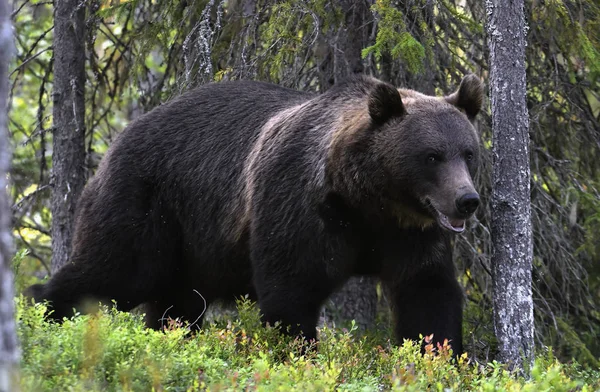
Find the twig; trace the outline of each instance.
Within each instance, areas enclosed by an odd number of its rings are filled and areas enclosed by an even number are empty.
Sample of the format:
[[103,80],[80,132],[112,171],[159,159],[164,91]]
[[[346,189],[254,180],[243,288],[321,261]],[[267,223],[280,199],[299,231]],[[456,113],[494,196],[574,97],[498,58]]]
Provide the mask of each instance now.
[[28,229],[36,231],[42,234],[46,235],[50,237],[51,235],[50,231],[36,224],[34,224],[20,223],[20,228]]
[[50,276],[52,275],[52,272],[50,268],[43,258],[36,253],[33,246],[25,239],[20,230],[16,230],[20,238],[27,247],[29,250],[29,254],[33,257],[40,261],[40,262]]
[[206,311],[207,309],[207,302],[205,298],[195,289],[192,290],[197,294],[203,299],[204,303],[204,308],[200,315],[197,318],[192,324],[190,324],[188,328],[191,329],[202,317]]
[[168,311],[173,308],[174,305],[171,305],[166,309],[161,317],[158,321],[162,322],[161,323],[161,331],[163,328],[163,323],[166,319],[165,317]]
[[11,72],[10,77],[15,73],[19,71],[26,65],[31,61],[35,59],[41,55],[42,54],[48,51],[53,49],[53,45],[49,47],[44,49],[34,55],[31,56],[26,59]]
[[29,0],[25,0],[18,8],[11,13],[11,22],[12,20],[14,25],[14,18],[29,2]]
[[44,190],[53,186],[52,184],[47,184],[42,186],[41,186],[29,194],[25,196],[20,200],[14,204],[11,208],[12,211],[16,211],[20,209],[24,203],[28,201],[38,194],[40,192]]

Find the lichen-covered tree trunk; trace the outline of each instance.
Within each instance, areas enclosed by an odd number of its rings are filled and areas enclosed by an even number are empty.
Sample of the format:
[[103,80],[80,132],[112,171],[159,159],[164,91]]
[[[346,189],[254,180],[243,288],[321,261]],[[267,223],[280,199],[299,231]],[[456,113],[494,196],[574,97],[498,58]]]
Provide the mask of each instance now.
[[513,367],[525,368],[532,363],[534,343],[533,337],[532,264],[532,234],[530,200],[530,186],[528,112],[526,104],[526,82],[525,61],[526,31],[523,0],[486,0],[487,15],[486,28],[488,37],[493,137],[492,215],[494,328],[499,344],[499,359]]
[[0,0],[0,392],[18,391],[17,371],[19,360],[14,313],[14,304],[13,279],[11,269],[11,263],[13,251],[12,237],[10,232],[11,218],[7,190],[7,174],[10,163],[10,151],[7,124],[8,70],[10,58],[13,52],[13,40],[10,19],[10,8],[7,0]]
[[70,254],[74,215],[77,200],[85,184],[85,124],[84,120],[85,110],[84,98],[85,68],[85,3],[78,0],[56,0],[54,14],[55,20],[53,50],[54,55],[53,116],[53,126],[52,181],[53,187],[51,209],[53,221],[52,226],[52,272],[56,271],[66,263]]

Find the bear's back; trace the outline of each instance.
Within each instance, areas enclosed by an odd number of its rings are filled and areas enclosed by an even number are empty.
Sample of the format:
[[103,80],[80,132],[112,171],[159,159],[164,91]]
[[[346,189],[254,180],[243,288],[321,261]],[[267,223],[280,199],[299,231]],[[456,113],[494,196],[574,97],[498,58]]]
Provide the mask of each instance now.
[[234,158],[248,148],[269,118],[279,111],[311,98],[309,94],[267,83],[250,81],[232,81],[230,82],[212,83],[200,86],[156,108],[132,122],[114,143],[113,149],[125,149],[125,154],[118,155],[141,157],[138,168],[155,173],[174,163],[172,154],[205,157],[214,153]]
[[239,214],[239,196],[242,191],[240,183],[247,157],[265,124],[275,114],[286,108],[311,99],[313,95],[262,82],[237,81],[206,84],[192,90],[156,108],[132,122],[113,143],[103,160],[98,172],[86,193],[103,192],[103,200],[112,200],[120,195],[131,199],[130,205],[144,199],[144,210],[163,209],[162,214],[174,217],[186,235],[181,240],[195,244],[189,252],[197,255],[214,253],[208,249],[221,243],[219,229],[206,232],[205,228],[215,228],[224,225],[236,225],[230,220]]

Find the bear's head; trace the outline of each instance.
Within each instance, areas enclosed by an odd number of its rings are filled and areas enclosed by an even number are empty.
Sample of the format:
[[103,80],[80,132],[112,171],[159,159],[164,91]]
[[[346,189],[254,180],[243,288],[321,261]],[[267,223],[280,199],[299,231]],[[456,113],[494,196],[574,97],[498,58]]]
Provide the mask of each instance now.
[[[343,153],[336,154],[338,176],[334,184],[344,189],[341,193],[348,195],[351,204],[372,207],[365,213],[379,215],[380,211],[386,216],[393,215],[403,227],[427,227],[437,222],[443,228],[453,232],[462,232],[465,227],[465,222],[476,210],[481,200],[472,182],[480,162],[479,137],[472,122],[481,109],[483,100],[483,84],[476,75],[468,75],[462,81],[458,89],[450,95],[438,97],[425,95],[412,90],[397,89],[389,84],[370,79],[366,88],[367,106],[360,114],[354,114],[354,125],[351,132],[345,131],[336,144],[343,147]],[[346,124],[350,122],[347,115],[342,122]]]

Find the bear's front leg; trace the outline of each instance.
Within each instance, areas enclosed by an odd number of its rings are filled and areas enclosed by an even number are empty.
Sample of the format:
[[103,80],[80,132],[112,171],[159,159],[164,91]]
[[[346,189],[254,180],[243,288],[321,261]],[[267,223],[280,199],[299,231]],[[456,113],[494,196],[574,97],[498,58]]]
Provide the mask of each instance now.
[[292,235],[281,230],[263,232],[259,229],[252,233],[251,256],[254,275],[254,284],[263,320],[272,325],[280,321],[284,331],[293,336],[301,336],[309,341],[317,338],[316,327],[321,307],[330,294],[342,284],[347,275],[342,263],[352,262],[352,250],[340,239],[334,238],[316,227],[315,229],[296,232]]
[[269,256],[263,253],[261,257],[254,264],[254,283],[263,320],[273,326],[277,321],[281,323],[282,331],[292,336],[300,336],[309,341],[317,339],[316,328],[321,306],[336,285],[326,277],[326,271],[317,263],[312,260],[297,256],[293,258],[289,256],[277,255]]
[[294,336],[302,337],[309,342],[316,340],[317,336],[316,328],[320,309],[322,303],[327,296],[318,293],[319,287],[315,291],[311,290],[315,286],[309,285],[300,285],[292,279],[283,279],[279,278],[263,285],[259,291],[259,304],[261,311],[263,322],[268,323],[272,326],[279,322],[282,328],[282,332]]
[[391,280],[389,275],[382,278],[389,294],[394,315],[396,336],[400,345],[405,338],[414,340],[418,340],[420,335],[427,336],[433,334],[433,344],[442,343],[447,338],[453,350],[453,356],[457,357],[462,354],[462,330],[463,292],[456,278],[456,273],[452,260],[449,241],[444,241],[444,252],[440,252],[440,247],[432,247],[431,253],[426,251],[413,256],[410,260],[412,264],[399,275],[396,280]]

